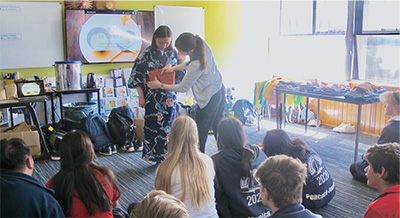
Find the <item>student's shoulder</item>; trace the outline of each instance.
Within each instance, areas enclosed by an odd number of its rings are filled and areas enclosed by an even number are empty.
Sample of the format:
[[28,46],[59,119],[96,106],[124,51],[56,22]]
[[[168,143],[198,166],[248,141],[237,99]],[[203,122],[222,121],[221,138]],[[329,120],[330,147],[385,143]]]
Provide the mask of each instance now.
[[211,163],[212,165],[213,163],[213,161],[211,157],[203,153],[200,153],[199,155],[202,160],[207,164]]

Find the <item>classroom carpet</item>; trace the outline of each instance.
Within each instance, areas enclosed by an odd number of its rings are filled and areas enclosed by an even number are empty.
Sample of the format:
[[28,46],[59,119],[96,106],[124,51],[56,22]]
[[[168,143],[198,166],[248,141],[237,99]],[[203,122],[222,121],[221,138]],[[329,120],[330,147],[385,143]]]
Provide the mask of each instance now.
[[[355,134],[344,134],[333,132],[331,127],[322,125],[321,127],[309,127],[306,133],[303,125],[299,124],[288,124],[283,128],[292,137],[300,137],[304,139],[310,147],[318,153],[327,166],[333,178],[336,185],[336,195],[328,205],[322,208],[312,211],[325,217],[363,217],[368,206],[379,194],[376,190],[368,186],[353,179],[349,171],[349,167],[354,160]],[[154,188],[153,185],[157,166],[151,162],[147,162],[141,158],[142,152],[137,152],[127,153],[119,149],[117,154],[110,156],[104,156],[97,154],[96,163],[111,168],[117,177],[119,182],[121,193],[121,197],[119,202],[122,208],[126,209],[129,204],[133,202],[139,202],[148,192]],[[260,130],[258,130],[257,125],[247,125],[243,127],[245,131],[249,142],[254,144],[262,142],[266,131],[276,128],[276,123],[275,118],[266,118],[260,121]],[[44,185],[50,177],[57,173],[60,165],[59,161],[43,160],[37,160],[35,164],[33,176],[37,179]],[[358,159],[360,159],[360,155],[378,140],[378,137],[360,133]],[[210,156],[218,152],[214,136],[210,134],[207,141],[206,152]]]

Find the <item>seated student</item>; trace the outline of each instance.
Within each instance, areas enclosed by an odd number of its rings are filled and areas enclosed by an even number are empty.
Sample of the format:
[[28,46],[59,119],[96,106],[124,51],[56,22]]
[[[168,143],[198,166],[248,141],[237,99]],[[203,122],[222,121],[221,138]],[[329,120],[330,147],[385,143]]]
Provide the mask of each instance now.
[[0,208],[0,217],[64,217],[64,215],[61,207],[57,201],[53,196],[53,191],[44,187],[37,180],[32,177],[34,162],[27,144],[22,139],[16,138],[11,139],[4,139],[0,141],[0,185],[1,189]]
[[171,195],[170,195],[163,191],[159,190],[152,190],[147,194],[141,202],[136,205],[130,216],[130,217],[134,218],[138,217],[161,218],[189,218],[189,214],[183,202]]
[[214,197],[214,181],[215,173],[212,159],[208,156],[200,152],[198,146],[199,140],[198,135],[197,126],[194,120],[187,116],[179,116],[174,122],[170,132],[167,157],[159,166],[157,170],[154,185],[157,190],[163,190],[167,193],[172,195],[184,202],[189,212],[190,217],[218,217]]
[[260,165],[256,172],[255,177],[260,183],[261,195],[262,203],[270,208],[273,213],[271,217],[278,217],[282,218],[286,217],[291,218],[320,218],[321,216],[313,213],[307,209],[301,204],[302,198],[302,191],[306,178],[306,170],[307,172],[306,164],[302,163],[299,159],[295,159],[286,155],[276,155],[269,158]]
[[366,218],[379,217],[400,217],[400,180],[399,176],[400,170],[400,147],[398,143],[388,143],[381,145],[375,145],[368,149],[365,158],[369,165],[366,169],[367,184],[376,189],[382,194],[369,205],[364,217]]
[[303,187],[303,200],[302,202],[305,207],[309,209],[314,209],[323,207],[335,196],[335,185],[332,176],[318,154],[306,145],[305,141],[300,138],[295,138],[291,139],[285,131],[280,129],[275,129],[267,132],[263,141],[263,149],[267,156],[271,156],[280,154],[284,154],[298,159],[307,165],[307,175],[306,182]]
[[117,205],[120,194],[117,180],[113,172],[108,168],[103,166],[99,166],[94,162],[95,154],[92,143],[89,137],[85,132],[77,130],[70,130],[64,137],[60,144],[59,149],[61,160],[60,171],[47,182],[46,186],[55,190],[55,197],[60,204],[64,212],[67,217],[86,217],[90,216],[103,217],[113,217],[112,211]]
[[[377,144],[382,144],[386,143],[395,142],[400,143],[400,100],[399,96],[400,94],[400,90],[395,92],[386,92],[380,95],[381,102],[385,102],[385,114],[391,116],[389,123],[382,131],[380,138],[378,140]],[[367,179],[364,171],[368,164],[366,160],[362,160],[352,164],[350,167],[350,171],[354,178],[361,182],[366,183]]]
[[217,129],[217,142],[219,153],[215,154],[212,158],[214,162],[216,173],[215,186],[217,210],[220,217],[269,217],[271,213],[270,209],[262,204],[260,196],[260,185],[254,178],[254,174],[257,168],[268,157],[258,147],[247,143],[246,136],[240,121],[234,118],[225,118],[219,122]]

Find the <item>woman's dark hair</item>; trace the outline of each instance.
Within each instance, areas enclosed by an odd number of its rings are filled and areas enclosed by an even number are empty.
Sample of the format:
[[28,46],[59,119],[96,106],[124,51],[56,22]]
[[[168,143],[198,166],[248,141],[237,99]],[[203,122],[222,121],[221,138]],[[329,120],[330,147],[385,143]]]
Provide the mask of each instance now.
[[[156,39],[160,38],[164,38],[167,37],[172,38],[172,30],[167,26],[162,25],[158,27],[153,34],[152,41],[151,45],[150,46],[151,50],[156,50],[158,49],[156,43]],[[169,51],[173,51],[173,47],[171,42],[167,49]]]
[[187,33],[183,33],[176,39],[175,43],[175,47],[180,50],[184,52],[189,52],[192,50],[194,51],[189,55],[190,57],[190,61],[189,63],[193,61],[198,60],[200,61],[200,66],[203,71],[206,71],[208,67],[208,63],[206,59],[205,44],[204,40],[202,39],[198,36],[193,35],[192,33],[189,33],[185,32]]
[[249,177],[251,176],[250,172],[252,168],[252,161],[254,158],[254,153],[251,149],[244,147],[247,143],[246,136],[240,121],[234,118],[223,118],[219,123],[217,129],[217,145],[219,150],[221,150],[225,147],[230,148],[237,151],[241,153],[241,164],[240,162],[241,170],[241,177]]
[[282,129],[275,129],[273,130],[267,131],[263,141],[263,150],[267,156],[272,156],[276,155],[283,154],[296,158],[300,159],[304,164],[306,160],[306,155],[313,151],[308,147],[303,139],[299,138],[290,138],[288,134]]
[[101,184],[96,177],[93,170],[97,170],[104,175],[106,180],[108,179],[115,191],[116,189],[118,198],[120,194],[117,180],[109,168],[99,166],[94,163],[95,154],[93,149],[93,145],[89,137],[85,132],[77,130],[70,130],[64,137],[60,144],[59,149],[61,161],[60,170],[54,177],[51,185],[55,192],[54,196],[60,204],[66,217],[70,214],[72,206],[72,201],[74,190],[78,192],[80,198],[85,205],[90,216],[95,214],[94,204],[96,205],[103,211],[108,211],[112,209],[111,200]]
[[25,163],[26,158],[31,155],[30,150],[28,146],[22,139],[18,138],[14,138],[10,139],[2,139],[0,142],[0,170],[1,172],[10,171],[19,171],[23,170],[26,164]]

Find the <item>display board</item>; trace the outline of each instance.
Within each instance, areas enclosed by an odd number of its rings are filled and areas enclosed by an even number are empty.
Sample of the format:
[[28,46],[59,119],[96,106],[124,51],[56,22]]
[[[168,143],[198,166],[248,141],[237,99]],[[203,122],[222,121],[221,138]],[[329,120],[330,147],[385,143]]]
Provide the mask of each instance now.
[[30,68],[45,67],[51,67],[55,61],[64,60],[62,21],[62,8],[61,3],[55,2],[0,2],[0,69]]
[[173,6],[168,6],[156,5],[154,9],[155,13],[155,28],[161,25],[166,25],[170,27],[173,33],[174,41],[181,33],[186,32],[190,32],[194,34],[198,35],[205,40],[205,29],[204,8],[200,7],[195,7]]

